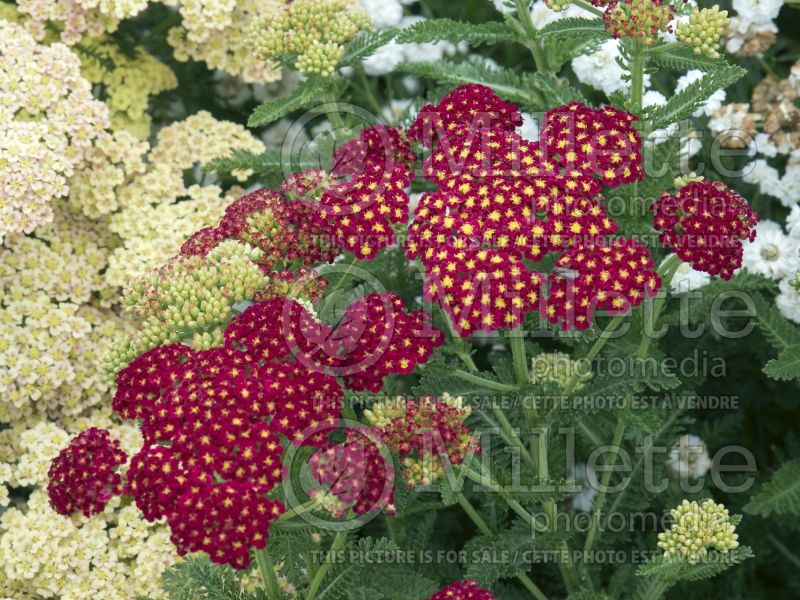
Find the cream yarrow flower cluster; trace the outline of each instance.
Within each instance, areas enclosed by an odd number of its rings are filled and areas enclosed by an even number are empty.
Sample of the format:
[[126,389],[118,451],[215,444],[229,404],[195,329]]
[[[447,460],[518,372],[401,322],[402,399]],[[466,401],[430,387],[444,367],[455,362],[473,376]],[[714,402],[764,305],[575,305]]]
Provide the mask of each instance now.
[[[202,111],[183,120],[172,124],[159,131],[155,144],[145,158],[146,169],[121,186],[115,188],[114,212],[110,218],[109,229],[121,238],[123,244],[110,255],[106,279],[109,284],[120,287],[158,267],[177,254],[183,242],[197,230],[218,223],[226,207],[244,192],[240,187],[234,187],[226,191],[216,185],[188,184],[184,178],[185,171],[193,171],[200,182],[206,177],[199,174],[200,165],[237,149],[249,150],[256,153],[264,152],[264,145],[249,134],[243,127],[230,122],[216,120],[210,113]],[[169,227],[154,227],[158,223],[168,223]],[[238,173],[243,178],[248,173]]]
[[712,8],[694,9],[689,17],[689,21],[678,23],[676,34],[678,40],[694,47],[694,53],[703,54],[712,58],[718,58],[720,55],[718,50],[721,38],[730,24],[730,20],[727,15],[727,11],[720,11],[718,5],[714,5]]
[[138,48],[133,58],[122,51],[109,35],[100,38],[84,40],[79,49],[83,75],[91,82],[102,86],[106,103],[109,109],[112,129],[117,130],[121,129],[128,130],[140,139],[146,139],[150,132],[151,118],[147,113],[149,97],[176,88],[178,83],[175,75],[171,69],[142,48]]
[[59,211],[53,223],[38,230],[35,237],[16,234],[7,238],[0,252],[0,422],[9,422],[34,415],[60,419],[67,415],[76,415],[101,402],[109,391],[108,382],[102,377],[99,362],[111,340],[127,330],[125,321],[108,308],[115,302],[115,290],[108,286],[103,275],[113,241],[106,231],[83,218]]
[[[240,78],[245,82],[262,84],[280,80],[282,75],[281,69],[275,64],[269,61],[264,61],[253,53],[248,32],[251,26],[258,20],[276,13],[285,3],[280,0],[238,0],[234,2],[200,3],[194,4],[214,5],[225,9],[223,17],[218,20],[205,19],[210,26],[194,27],[192,22],[185,19],[181,25],[170,29],[167,38],[169,43],[174,49],[174,57],[180,61],[196,60],[205,62],[209,68],[216,69]],[[183,7],[188,3],[184,2],[181,9],[183,14]]]
[[739,547],[738,536],[735,532],[735,526],[726,508],[710,499],[701,502],[684,500],[679,506],[671,511],[674,522],[669,530],[658,535],[658,546],[664,553],[664,557],[668,559],[674,558],[685,559],[692,564],[699,562],[708,554],[708,549],[712,548],[723,553]]
[[362,30],[372,29],[369,18],[360,8],[357,3],[350,0],[297,0],[284,7],[277,15],[257,22],[253,30],[253,39],[257,54],[268,60],[280,60],[290,63],[300,72],[309,75],[314,74],[329,76],[333,74],[344,53],[344,45],[351,40]]
[[109,125],[107,107],[92,97],[90,83],[81,76],[79,59],[63,44],[57,43],[48,46],[37,43],[20,25],[0,20],[0,138],[0,240],[5,234],[17,232],[31,233],[36,227],[53,220],[51,202],[69,194],[69,179],[92,149],[93,143]]

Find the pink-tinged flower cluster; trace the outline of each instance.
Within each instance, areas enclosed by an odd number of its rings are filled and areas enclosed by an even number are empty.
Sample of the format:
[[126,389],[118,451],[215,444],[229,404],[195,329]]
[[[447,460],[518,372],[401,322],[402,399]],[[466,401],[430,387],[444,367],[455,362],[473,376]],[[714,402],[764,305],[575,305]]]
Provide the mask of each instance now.
[[[425,107],[407,135],[434,149],[423,165],[424,176],[439,185],[438,189],[421,197],[405,246],[407,257],[419,260],[426,269],[425,297],[440,304],[460,335],[520,326],[528,312],[544,309],[545,276],[529,267],[525,261],[539,261],[549,254],[567,252],[581,245],[605,244],[606,237],[616,231],[616,224],[609,218],[598,195],[603,185],[614,187],[643,178],[641,140],[634,127],[636,116],[610,107],[592,109],[578,102],[550,110],[545,116],[538,141],[526,141],[514,131],[521,121],[518,109],[483,86],[468,85],[457,88],[435,106]],[[563,320],[572,327],[584,321]]]
[[384,512],[388,514],[395,514],[394,499],[395,471],[391,456],[381,452],[381,439],[377,432],[367,427],[348,428],[346,442],[328,446],[317,451],[311,458],[310,462],[312,475],[320,485],[320,489],[312,491],[312,496],[320,502],[334,517],[342,518],[350,511],[357,515]]
[[659,32],[672,33],[673,29],[671,22],[674,17],[676,9],[674,5],[663,0],[625,0],[621,2],[617,0],[595,0],[594,5],[606,7],[604,14],[605,28],[616,38],[627,37],[640,39],[647,45],[651,45],[657,41]]
[[280,266],[296,263],[307,266],[331,261],[339,253],[339,249],[330,243],[331,233],[320,220],[315,208],[301,201],[288,199],[280,192],[264,188],[241,197],[226,208],[224,216],[216,227],[203,229],[197,232],[184,243],[181,249],[181,254],[204,256],[221,242],[228,239],[241,240],[263,251],[260,261],[266,271]]
[[610,243],[577,244],[556,260],[554,269],[549,278],[550,289],[547,302],[546,315],[551,324],[560,322],[563,328],[587,329],[591,324],[596,309],[605,309],[612,314],[622,314],[642,303],[646,297],[654,295],[662,285],[648,250],[637,241],[618,239]]
[[495,596],[489,591],[479,587],[475,581],[471,580],[464,580],[449,585],[435,593],[429,600],[495,600]]
[[354,302],[346,311],[335,333],[337,359],[335,364],[347,387],[354,390],[380,391],[386,374],[410,374],[416,365],[427,361],[436,347],[443,343],[443,334],[426,322],[426,314],[422,311],[416,311],[409,314],[405,312],[403,300],[398,296],[387,292],[382,294],[370,294]]
[[116,469],[127,462],[127,455],[121,450],[119,441],[111,438],[108,431],[93,427],[83,431],[70,442],[52,462],[48,474],[49,480],[48,493],[53,509],[60,514],[68,515],[80,510],[85,516],[91,516],[102,512],[107,502],[122,491],[122,480]]
[[659,239],[663,245],[673,250],[683,261],[691,263],[693,268],[729,280],[742,263],[744,241],[753,241],[756,236],[755,227],[759,219],[746,200],[721,182],[709,180],[692,181],[679,189],[676,195],[665,193],[653,206],[655,229],[661,232]]
[[464,422],[471,412],[470,407],[462,405],[462,400],[445,394],[441,399],[427,397],[411,400],[400,398],[377,403],[365,412],[366,419],[379,433],[383,442],[403,460],[405,478],[409,487],[431,484],[443,475],[448,464],[460,465],[469,452],[479,453],[480,449]]

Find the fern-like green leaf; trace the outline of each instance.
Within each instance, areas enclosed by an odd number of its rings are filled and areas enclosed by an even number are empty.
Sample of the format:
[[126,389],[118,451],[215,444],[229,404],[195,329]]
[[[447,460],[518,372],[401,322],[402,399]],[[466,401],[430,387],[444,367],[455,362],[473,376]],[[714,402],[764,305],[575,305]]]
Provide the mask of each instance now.
[[755,304],[757,323],[764,337],[776,350],[783,351],[792,346],[800,345],[800,328],[790,323],[780,312],[774,303],[766,300],[762,294],[754,294],[753,299]]
[[786,462],[775,472],[770,480],[760,486],[749,502],[744,508],[745,512],[755,515],[766,516],[773,514],[782,515],[787,514],[800,515],[800,458],[795,458]]
[[744,68],[737,66],[726,66],[708,73],[700,79],[690,84],[686,88],[669,99],[667,103],[652,110],[649,115],[652,129],[658,129],[692,116],[697,109],[702,107],[713,94],[720,89],[724,89],[744,76],[747,72]]
[[694,565],[685,560],[657,558],[641,566],[637,571],[637,575],[644,577],[657,577],[666,582],[671,583],[681,581],[697,581],[713,577],[724,571],[730,567],[741,563],[745,560],[754,556],[751,548],[747,546],[742,546],[725,553],[714,551],[709,552],[705,559]]
[[545,39],[553,37],[569,37],[586,39],[593,38],[608,37],[602,18],[592,19],[577,17],[571,17],[555,21],[546,25],[537,31],[537,39]]
[[400,32],[397,36],[397,41],[401,43],[427,43],[445,40],[455,43],[464,41],[473,45],[514,42],[518,40],[517,36],[505,23],[497,22],[473,23],[461,22],[446,18],[439,19],[428,19],[417,22]]
[[248,126],[255,127],[267,125],[295,111],[311,107],[321,102],[324,97],[337,95],[347,84],[342,78],[311,78],[288,96],[267,101],[255,109],[248,120]]
[[284,157],[280,151],[270,150],[258,154],[247,150],[237,149],[227,156],[217,158],[204,165],[203,169],[205,172],[230,173],[237,170],[252,171],[262,183],[268,186],[278,185],[289,173],[315,168],[324,168],[328,165],[321,162],[304,158]]
[[255,600],[255,596],[243,590],[241,584],[238,572],[231,568],[212,563],[206,554],[202,554],[184,559],[162,574],[163,589],[171,600]]
[[764,373],[773,379],[785,381],[800,378],[800,345],[794,345],[788,347],[780,353],[778,357],[769,361],[763,369]]
[[484,64],[473,62],[466,62],[458,63],[446,60],[415,63],[403,63],[397,67],[398,71],[441,82],[456,85],[475,83],[482,84],[492,88],[506,100],[523,103],[529,100],[530,91],[525,88],[530,86],[530,77],[505,68],[492,68]]
[[694,47],[674,43],[669,45],[669,49],[661,50],[656,46],[651,50],[652,54],[649,55],[649,63],[662,67],[680,71],[681,70],[698,69],[706,71],[729,66],[728,62],[721,58],[711,58],[703,54],[696,54]]
[[361,61],[375,53],[378,49],[392,41],[398,33],[399,30],[395,28],[390,28],[375,32],[363,32],[346,45],[344,54],[340,63],[342,65],[352,65]]

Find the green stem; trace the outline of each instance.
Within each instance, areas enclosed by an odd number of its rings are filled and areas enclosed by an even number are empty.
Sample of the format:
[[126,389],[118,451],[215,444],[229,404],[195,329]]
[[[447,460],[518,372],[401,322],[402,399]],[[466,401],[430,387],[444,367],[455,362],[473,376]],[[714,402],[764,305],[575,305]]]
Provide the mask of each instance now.
[[330,569],[337,552],[343,548],[347,540],[348,531],[339,531],[336,535],[329,551],[328,560],[323,563],[315,575],[310,585],[306,596],[306,600],[314,600],[324,580],[325,576]]
[[453,369],[452,374],[461,379],[481,386],[487,389],[500,392],[509,393],[515,393],[518,389],[514,386],[487,379],[475,374],[458,369]]
[[632,111],[637,115],[641,113],[644,88],[644,76],[645,56],[642,44],[637,38],[634,42],[633,59],[631,65],[631,99]]
[[[600,352],[610,338],[613,333],[618,329],[622,322],[625,315],[618,315],[611,320],[604,330],[599,333],[599,336],[587,354],[583,359],[590,363]],[[582,374],[577,370],[568,381],[564,388],[564,394],[568,395],[572,393],[579,382]]]
[[295,508],[291,509],[283,513],[273,522],[272,527],[277,526],[305,513],[314,510],[319,506],[319,502],[313,499]]
[[[584,546],[584,561],[586,559],[593,546],[597,536],[599,523],[612,473],[612,469],[606,469],[603,474],[592,515],[592,521]],[[610,447],[610,466],[615,465],[618,457],[620,448],[626,427],[631,405],[632,394],[630,392],[625,395],[622,411],[618,418]],[[657,323],[665,298],[673,276],[682,261],[674,254],[661,266],[658,272],[662,277],[665,290],[663,295],[657,297],[653,306],[653,312],[654,328]],[[643,333],[636,355],[637,359],[644,359],[647,355],[652,337]]]
[[496,406],[493,406],[493,412],[500,426],[513,446],[517,447],[520,451],[522,459],[532,468],[536,468],[537,466],[530,452],[514,430],[513,427],[500,407]]
[[364,95],[372,110],[379,116],[382,110],[382,106],[376,97],[370,81],[366,76],[363,70],[359,68],[357,71],[357,75],[359,84],[359,89]]
[[327,314],[330,304],[337,299],[340,291],[348,277],[352,269],[355,265],[355,259],[349,263],[345,271],[344,271],[334,287],[326,294],[319,312],[320,317],[324,318]]
[[545,70],[545,60],[543,51],[537,38],[537,30],[533,23],[530,11],[530,4],[529,0],[516,0],[517,14],[524,31],[529,39],[525,43],[531,52],[537,71],[541,71]]
[[572,4],[581,8],[597,16],[602,17],[604,16],[604,12],[599,9],[588,2],[584,0],[572,0]]
[[519,327],[507,332],[510,339],[516,380],[518,386],[522,386],[529,383],[529,375],[525,345],[521,327]]
[[511,509],[536,531],[542,533],[547,528],[543,525],[530,513],[515,500],[510,495],[504,488],[492,480],[490,476],[481,474],[471,469],[466,469],[466,476],[474,482],[479,484],[500,495]]
[[[495,534],[481,516],[477,512],[474,507],[463,494],[458,494],[457,499],[460,506],[482,534],[486,536],[494,536]],[[547,600],[547,597],[541,590],[524,572],[520,571],[515,575],[521,584],[530,592],[532,596],[538,600]]]
[[277,578],[274,570],[274,566],[269,553],[267,546],[262,549],[255,551],[256,563],[264,585],[264,588],[269,598],[281,598],[281,593]]

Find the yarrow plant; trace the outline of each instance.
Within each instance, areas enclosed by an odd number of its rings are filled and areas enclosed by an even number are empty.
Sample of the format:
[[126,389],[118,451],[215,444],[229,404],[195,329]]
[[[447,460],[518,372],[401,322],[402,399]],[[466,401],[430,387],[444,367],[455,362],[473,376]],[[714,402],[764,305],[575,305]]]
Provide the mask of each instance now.
[[800,256],[798,67],[781,0],[700,5],[692,0],[500,0],[457,3],[435,0],[25,1],[0,3],[0,121],[7,131],[0,145],[0,393],[0,588],[8,597],[203,600],[479,600],[701,597],[772,597],[795,587],[791,518],[799,512],[797,445],[790,432],[800,360]]

